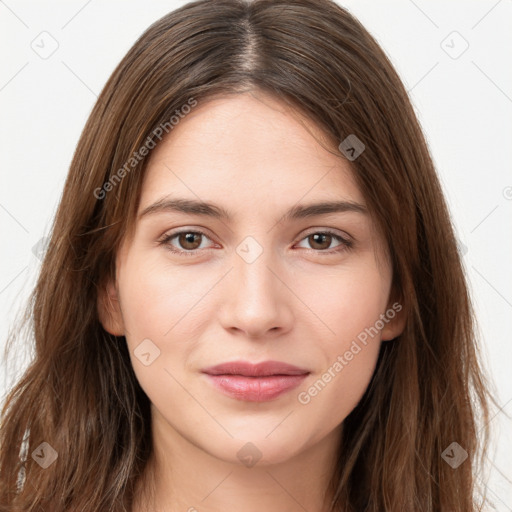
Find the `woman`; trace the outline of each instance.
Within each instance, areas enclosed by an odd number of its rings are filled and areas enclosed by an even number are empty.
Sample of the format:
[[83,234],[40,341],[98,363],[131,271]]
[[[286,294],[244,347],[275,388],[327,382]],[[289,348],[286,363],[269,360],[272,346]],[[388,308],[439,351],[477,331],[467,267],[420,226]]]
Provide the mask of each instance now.
[[[402,83],[381,48],[354,17],[330,0],[201,1],[189,3],[153,24],[132,47],[112,75],[95,105],[76,149],[31,307],[36,350],[33,362],[4,404],[1,435],[0,490],[2,510],[99,511],[257,510],[362,511],[474,511],[480,506],[474,476],[485,450],[488,398],[477,356],[471,306],[449,215],[426,143]],[[483,419],[482,437],[477,438],[477,414]]]

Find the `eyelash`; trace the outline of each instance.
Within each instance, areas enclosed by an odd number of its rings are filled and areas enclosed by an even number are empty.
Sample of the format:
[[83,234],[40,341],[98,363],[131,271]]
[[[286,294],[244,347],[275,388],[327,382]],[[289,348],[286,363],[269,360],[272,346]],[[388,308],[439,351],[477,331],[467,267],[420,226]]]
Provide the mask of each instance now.
[[[328,229],[327,230],[313,231],[305,235],[299,242],[300,242],[312,235],[316,234],[329,235],[336,239],[341,243],[336,248],[328,250],[306,249],[306,250],[325,255],[330,255],[342,252],[346,250],[350,250],[353,246],[353,242]],[[160,245],[165,245],[172,252],[181,256],[192,256],[197,255],[199,249],[189,250],[180,250],[173,247],[169,242],[180,234],[187,233],[197,234],[205,237],[209,239],[207,234],[199,230],[180,230],[182,231],[172,232],[164,235],[164,236],[159,242]]]

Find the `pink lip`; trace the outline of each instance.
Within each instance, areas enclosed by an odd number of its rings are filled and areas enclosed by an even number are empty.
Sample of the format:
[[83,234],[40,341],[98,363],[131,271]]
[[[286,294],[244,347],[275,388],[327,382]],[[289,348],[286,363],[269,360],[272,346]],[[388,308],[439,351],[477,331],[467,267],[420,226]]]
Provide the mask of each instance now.
[[257,364],[241,361],[235,361],[218,365],[202,370],[217,389],[227,395],[239,400],[258,402],[269,401],[298,386],[310,372],[292,365],[276,361],[267,361]]

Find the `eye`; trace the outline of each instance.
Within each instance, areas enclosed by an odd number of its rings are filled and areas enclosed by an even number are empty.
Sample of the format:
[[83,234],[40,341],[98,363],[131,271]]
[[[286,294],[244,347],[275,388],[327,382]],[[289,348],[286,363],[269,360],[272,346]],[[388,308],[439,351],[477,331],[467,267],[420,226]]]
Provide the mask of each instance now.
[[[352,248],[353,242],[332,231],[316,231],[308,234],[301,242],[305,240],[310,244],[311,249],[315,252],[323,252],[328,254],[337,253]],[[334,250],[327,250],[332,249],[331,245],[333,241],[338,241],[338,245],[334,246]]]
[[[160,244],[165,245],[173,252],[185,255],[191,255],[195,254],[197,249],[202,249],[206,248],[202,244],[202,238],[210,239],[202,231],[194,230],[182,230],[182,231],[167,233],[159,242]],[[178,245],[180,246],[176,247],[172,242],[175,238]]]
[[[182,231],[172,232],[165,235],[158,243],[166,246],[171,252],[186,256],[197,254],[198,250],[207,248],[203,244],[204,239],[210,240],[204,232],[197,230],[180,230]],[[318,231],[309,233],[302,241],[307,241],[310,245],[310,250],[316,253],[322,253],[329,254],[338,253],[351,248],[353,244],[351,240],[347,239],[336,233],[328,230],[324,231]],[[337,240],[338,244],[332,247],[332,242]],[[176,243],[172,241],[176,239]]]

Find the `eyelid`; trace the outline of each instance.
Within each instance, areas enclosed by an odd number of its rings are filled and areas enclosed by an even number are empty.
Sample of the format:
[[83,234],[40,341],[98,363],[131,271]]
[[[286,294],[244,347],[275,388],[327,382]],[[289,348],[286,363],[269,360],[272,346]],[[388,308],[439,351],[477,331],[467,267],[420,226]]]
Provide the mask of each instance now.
[[319,233],[324,234],[328,234],[339,237],[346,242],[353,242],[353,239],[348,233],[332,228],[312,227],[314,228],[310,228],[301,234],[301,239],[300,237],[299,241],[313,234]]
[[[333,249],[320,250],[305,248],[301,248],[310,252],[327,255],[339,253],[345,250],[352,248],[354,242],[351,236],[345,233],[341,234],[332,228],[313,227],[302,233],[294,244],[300,243],[312,234],[322,234],[330,235],[337,239],[341,243]],[[192,228],[182,227],[165,233],[159,238],[158,243],[162,245],[167,245],[170,251],[176,254],[183,255],[195,255],[202,251],[210,249],[210,248],[186,250],[175,248],[168,242],[179,235],[185,233],[192,233],[201,235],[213,242],[212,238],[206,232],[199,228]]]
[[196,249],[187,251],[185,250],[176,248],[170,244],[170,240],[174,239],[177,236],[184,233],[190,233],[199,234],[213,242],[212,237],[208,235],[208,233],[202,229],[196,228],[189,228],[186,227],[182,228],[176,228],[176,230],[172,230],[163,234],[158,240],[158,244],[168,246],[169,250],[174,253],[178,254],[189,255],[193,255],[197,254],[201,251],[206,250],[210,248],[200,250]]
[[336,254],[340,253],[344,251],[352,248],[354,244],[353,238],[346,233],[340,234],[340,232],[331,228],[311,228],[307,232],[303,233],[296,243],[299,243],[313,234],[319,234],[330,235],[335,238],[340,242],[339,245],[333,248],[324,250],[319,250],[307,248],[302,248],[307,251],[325,255]]

